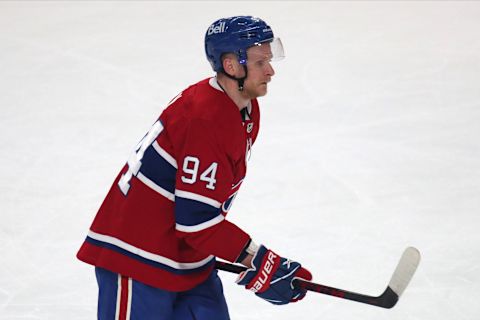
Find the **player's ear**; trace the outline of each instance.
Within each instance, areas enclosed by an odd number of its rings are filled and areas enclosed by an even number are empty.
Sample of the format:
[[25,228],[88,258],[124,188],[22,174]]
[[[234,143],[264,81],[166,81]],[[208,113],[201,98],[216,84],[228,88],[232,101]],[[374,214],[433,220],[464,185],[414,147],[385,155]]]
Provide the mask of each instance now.
[[238,71],[239,65],[235,54],[232,54],[228,53],[230,54],[226,54],[222,57],[222,61],[223,69],[228,75],[235,76]]

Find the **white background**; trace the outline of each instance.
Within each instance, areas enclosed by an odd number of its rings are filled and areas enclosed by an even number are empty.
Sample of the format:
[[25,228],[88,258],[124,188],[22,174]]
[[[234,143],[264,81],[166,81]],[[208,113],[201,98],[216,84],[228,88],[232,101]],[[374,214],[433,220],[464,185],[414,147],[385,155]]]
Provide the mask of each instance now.
[[301,303],[275,308],[234,284],[235,275],[222,274],[232,319],[308,319],[471,320],[480,318],[480,98],[480,2],[451,1],[231,2],[53,2],[1,1],[0,12],[0,319],[94,319],[96,315],[96,286],[93,268],[76,260],[75,255],[106,192],[131,151],[171,98],[191,83],[212,75],[203,51],[203,36],[210,23],[222,16],[250,14],[264,18],[283,41],[288,58],[275,64],[276,74],[270,86],[269,95],[261,99],[262,128],[249,165],[249,173],[229,217],[259,241],[283,255],[298,260],[313,272],[316,282],[374,295],[383,291],[404,248],[411,245],[420,249],[423,259],[415,276],[395,309],[386,310],[312,293]]

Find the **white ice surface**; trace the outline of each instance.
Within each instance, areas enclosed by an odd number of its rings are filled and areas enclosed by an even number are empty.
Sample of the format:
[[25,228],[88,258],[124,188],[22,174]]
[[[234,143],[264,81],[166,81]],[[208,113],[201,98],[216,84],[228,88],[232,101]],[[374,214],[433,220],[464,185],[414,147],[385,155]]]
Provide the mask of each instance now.
[[250,162],[249,173],[229,218],[249,232],[257,242],[264,243],[281,254],[299,260],[313,272],[316,282],[370,294],[379,294],[385,287],[404,248],[415,245],[422,253],[422,264],[395,309],[386,310],[312,293],[303,302],[283,307],[271,306],[234,284],[234,275],[222,274],[232,319],[305,319],[474,320],[480,318],[480,2],[442,1],[346,2],[163,2],[1,1],[0,12],[0,319],[95,319],[96,287],[93,269],[74,257],[106,192],[130,152],[170,99],[186,86],[212,74],[203,52],[203,33],[217,17],[241,14],[255,14],[267,20],[284,43],[287,59],[274,65],[277,72],[270,86],[269,95],[261,99],[262,129]]

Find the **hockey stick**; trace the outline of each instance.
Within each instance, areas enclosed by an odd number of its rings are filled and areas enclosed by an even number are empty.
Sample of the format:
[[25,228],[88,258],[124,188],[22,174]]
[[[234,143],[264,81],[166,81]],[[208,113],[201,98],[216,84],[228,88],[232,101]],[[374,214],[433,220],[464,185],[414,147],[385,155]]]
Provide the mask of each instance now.
[[[416,248],[408,247],[404,252],[397,266],[385,291],[380,296],[371,296],[336,288],[314,283],[309,281],[298,279],[293,280],[293,285],[311,291],[371,305],[384,308],[393,308],[397,302],[409,283],[415,272],[420,261],[420,253]],[[248,269],[243,266],[216,261],[216,269],[238,274]]]

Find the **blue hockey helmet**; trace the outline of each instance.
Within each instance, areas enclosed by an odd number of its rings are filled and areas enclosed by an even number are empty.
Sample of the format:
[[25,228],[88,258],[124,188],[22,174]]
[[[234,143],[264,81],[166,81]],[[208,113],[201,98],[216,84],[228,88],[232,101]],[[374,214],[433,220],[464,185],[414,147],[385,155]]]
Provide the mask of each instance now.
[[246,65],[247,61],[247,48],[264,43],[272,43],[275,49],[272,48],[272,59],[284,58],[283,47],[279,38],[275,38],[272,29],[262,19],[250,16],[235,16],[233,17],[219,19],[209,26],[205,35],[205,50],[207,58],[211,65],[214,71],[219,72],[223,71],[222,60],[222,55],[229,53],[233,53],[237,55],[239,64]]

